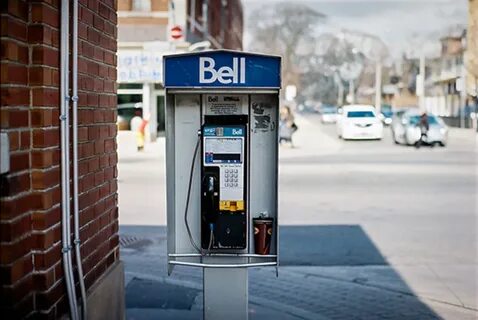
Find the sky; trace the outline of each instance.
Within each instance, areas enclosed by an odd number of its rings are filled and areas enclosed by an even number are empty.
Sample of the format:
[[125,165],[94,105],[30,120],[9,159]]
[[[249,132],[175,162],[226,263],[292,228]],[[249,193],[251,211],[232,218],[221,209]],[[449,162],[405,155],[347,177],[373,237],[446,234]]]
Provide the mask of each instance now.
[[[440,47],[439,38],[460,28],[456,26],[466,27],[467,21],[468,0],[337,0],[308,0],[302,1],[298,0],[294,3],[302,3],[327,16],[325,23],[318,28],[324,32],[344,29],[355,30],[378,36],[388,46],[391,56],[397,58],[401,56],[403,52],[407,52],[411,55],[415,55],[414,48],[425,47],[428,56],[438,56]],[[242,0],[245,14],[245,32],[244,41],[246,50],[252,38],[248,28],[253,22],[248,19],[252,11],[259,10],[265,5],[272,5],[284,2],[280,0]]]

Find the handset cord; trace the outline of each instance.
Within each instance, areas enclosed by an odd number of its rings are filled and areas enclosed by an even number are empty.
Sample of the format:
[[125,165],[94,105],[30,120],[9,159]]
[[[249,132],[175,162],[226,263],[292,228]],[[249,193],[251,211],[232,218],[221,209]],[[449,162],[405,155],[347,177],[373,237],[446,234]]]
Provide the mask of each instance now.
[[190,197],[192,184],[192,180],[194,175],[195,162],[198,151],[201,138],[201,134],[198,134],[198,139],[195,148],[192,160],[190,173],[188,189],[185,209],[184,220],[191,245],[195,248],[196,251],[202,255],[209,254],[212,247],[214,239],[214,234],[213,227],[214,226],[210,225],[210,239],[207,251],[202,250],[195,242],[192,236],[192,234],[189,226],[187,217]]
[[194,173],[194,170],[196,158],[200,143],[201,137],[198,133],[198,137],[193,156],[191,165],[189,181],[187,196],[184,216],[184,220],[187,231],[191,245],[195,248],[196,251],[202,255],[204,254],[200,247],[196,244],[192,236],[187,217],[188,213],[189,203],[192,185],[192,181]]

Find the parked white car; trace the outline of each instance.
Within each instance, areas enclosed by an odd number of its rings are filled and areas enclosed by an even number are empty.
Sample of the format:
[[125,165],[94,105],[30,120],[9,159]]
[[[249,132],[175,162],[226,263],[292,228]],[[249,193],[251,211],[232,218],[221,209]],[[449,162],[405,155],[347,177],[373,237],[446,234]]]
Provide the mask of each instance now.
[[345,140],[352,139],[374,139],[379,140],[383,138],[383,123],[377,115],[374,107],[369,105],[349,105],[343,107],[342,110],[337,119],[336,127],[337,131],[337,135]]
[[338,115],[337,111],[337,107],[333,106],[322,106],[320,109],[320,114],[321,122],[325,124],[330,123],[336,123],[337,119],[337,115]]
[[[419,125],[420,119],[420,113],[416,110],[409,110],[401,115],[398,121],[394,122],[392,126],[392,136],[395,143],[399,144],[414,145],[420,140],[421,132]],[[428,114],[429,129],[427,135],[422,139],[425,144],[433,145],[437,144],[442,146],[446,145],[448,138],[448,128],[445,124],[442,119],[437,116],[430,114]]]

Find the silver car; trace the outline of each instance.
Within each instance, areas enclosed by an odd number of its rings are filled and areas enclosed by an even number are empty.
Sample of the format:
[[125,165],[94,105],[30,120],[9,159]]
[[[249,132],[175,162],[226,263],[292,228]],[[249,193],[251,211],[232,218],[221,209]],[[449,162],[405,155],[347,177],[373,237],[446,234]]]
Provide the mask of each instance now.
[[[398,144],[414,145],[421,139],[421,130],[419,126],[420,120],[420,113],[415,110],[410,110],[402,114],[401,117],[395,119],[392,123],[392,134],[394,142]],[[445,124],[442,119],[437,116],[430,114],[428,114],[429,129],[425,137],[423,137],[422,142],[431,145],[437,145],[444,146],[447,144],[448,136],[448,128]]]

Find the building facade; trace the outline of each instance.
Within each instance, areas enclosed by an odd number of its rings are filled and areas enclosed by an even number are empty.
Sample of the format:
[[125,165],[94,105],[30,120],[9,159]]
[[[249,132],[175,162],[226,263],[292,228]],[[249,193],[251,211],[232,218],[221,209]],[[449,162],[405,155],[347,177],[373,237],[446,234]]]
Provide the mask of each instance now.
[[[0,130],[2,138],[1,144],[0,245],[0,318],[5,319],[56,319],[68,314],[68,303],[62,259],[62,225],[61,212],[66,205],[61,198],[60,98],[60,42],[61,24],[60,1],[46,1],[4,0],[0,6],[1,28]],[[116,0],[79,1],[78,117],[79,159],[79,208],[82,263],[91,319],[99,316],[104,318],[121,316],[121,310],[124,299],[122,266],[119,260],[116,130]],[[117,306],[108,310],[104,310],[108,305]]]
[[478,104],[477,98],[478,96],[478,0],[469,0],[469,14],[468,23],[467,44],[465,56],[465,60],[467,69],[468,94],[475,99],[475,104]]
[[449,35],[440,39],[441,45],[441,53],[439,58],[426,61],[429,70],[426,80],[426,92],[425,105],[427,110],[441,116],[454,117],[458,116],[460,112],[464,107],[461,95],[461,88],[460,88],[465,66],[464,61],[465,48],[466,30],[463,30],[453,35]]
[[171,0],[118,0],[118,111],[122,128],[127,128],[135,108],[142,108],[143,116],[149,119],[148,140],[152,141],[156,139],[157,133],[164,130],[165,121],[164,112],[164,90],[162,82],[162,56],[171,53],[214,48],[222,48],[238,50],[242,50],[243,17],[241,1]]
[[218,49],[222,48],[234,50],[243,50],[243,8],[240,0],[229,1],[221,0],[216,1],[206,0],[187,0],[187,7],[186,40],[191,44],[203,41],[209,41],[212,48]]

